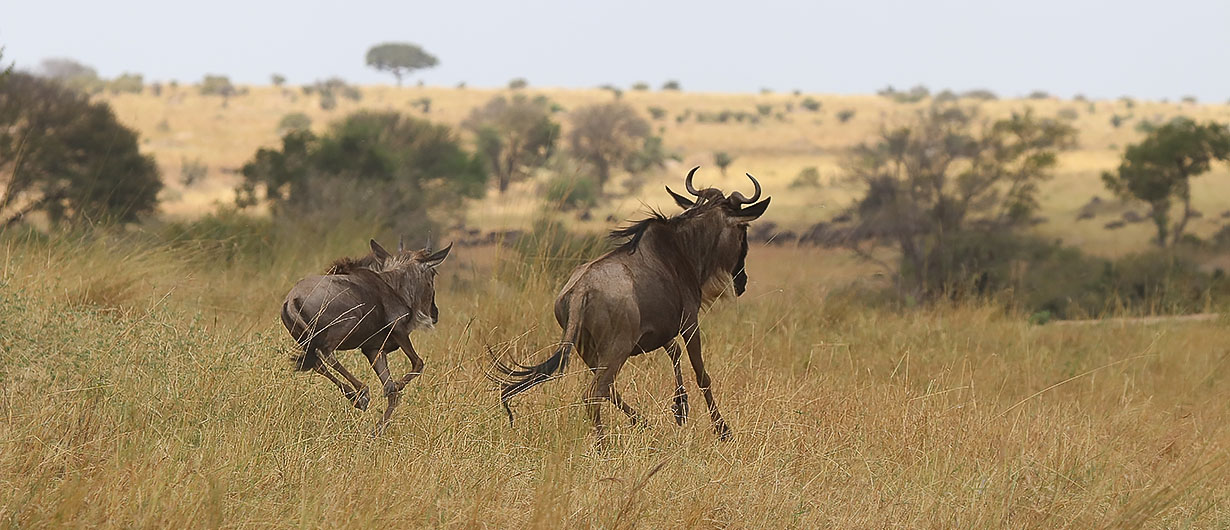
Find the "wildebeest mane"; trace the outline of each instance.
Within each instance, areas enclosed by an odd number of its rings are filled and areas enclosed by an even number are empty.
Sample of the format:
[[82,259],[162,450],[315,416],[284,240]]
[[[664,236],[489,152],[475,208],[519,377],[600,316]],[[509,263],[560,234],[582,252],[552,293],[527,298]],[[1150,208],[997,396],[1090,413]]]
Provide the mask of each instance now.
[[670,223],[673,219],[656,210],[650,210],[650,217],[633,222],[627,226],[615,229],[610,232],[608,236],[610,239],[618,242],[616,249],[620,251],[625,251],[629,253],[635,253],[641,239],[651,225],[660,223],[665,224]]
[[328,275],[339,275],[352,274],[358,269],[371,269],[377,264],[374,256],[370,254],[361,258],[343,257],[336,259],[328,268],[325,273]]

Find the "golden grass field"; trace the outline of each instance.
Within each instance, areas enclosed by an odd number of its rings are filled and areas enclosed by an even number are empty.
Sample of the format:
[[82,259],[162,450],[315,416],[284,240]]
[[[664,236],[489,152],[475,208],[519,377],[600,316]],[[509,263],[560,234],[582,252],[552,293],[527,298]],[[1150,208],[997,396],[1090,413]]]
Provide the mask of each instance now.
[[[654,353],[629,360],[616,385],[648,419],[649,428],[629,427],[613,407],[604,407],[613,443],[599,452],[578,403],[587,374],[575,362],[563,378],[516,399],[517,425],[509,426],[487,377],[488,346],[521,358],[542,358],[560,337],[550,309],[561,273],[495,247],[455,249],[436,281],[441,320],[435,331],[411,336],[428,367],[410,386],[385,436],[369,437],[385,403],[376,395],[368,412],[357,412],[325,378],[291,371],[292,342],[277,317],[282,297],[294,282],[342,254],[362,254],[372,229],[359,221],[327,233],[274,238],[248,235],[167,239],[160,220],[127,229],[55,234],[0,233],[0,522],[15,528],[94,527],[800,528],[1225,528],[1230,526],[1230,333],[1226,320],[1034,326],[992,301],[901,310],[868,307],[848,285],[881,282],[880,270],[840,250],[752,246],[746,295],[718,302],[702,319],[705,354],[719,406],[735,433],[730,443],[715,440],[689,368],[684,369],[693,412],[687,426],[675,426],[669,410],[673,381],[666,355]],[[818,96],[823,113],[791,112],[788,122],[724,125],[664,122],[666,141],[685,161],[653,178],[674,184],[692,164],[705,164],[704,181],[730,187],[748,170],[762,178],[775,202],[765,218],[790,227],[804,227],[845,206],[856,190],[838,185],[798,194],[784,189],[801,167],[820,166],[826,182],[838,173],[841,151],[916,108],[871,96]],[[192,218],[228,201],[234,177],[219,170],[237,167],[259,146],[275,144],[275,123],[288,111],[305,111],[319,128],[357,106],[343,99],[332,113],[320,112],[315,101],[260,87],[226,105],[181,86],[176,94],[110,97],[121,120],[139,128],[169,181],[176,181],[181,158],[200,158],[212,167],[209,180],[191,189],[168,189],[165,218]],[[1139,133],[1107,123],[1123,103],[1100,101],[1091,117],[1084,103],[1051,100],[983,103],[991,115],[1030,105],[1047,115],[1069,106],[1080,111],[1081,148],[1065,155],[1058,176],[1045,187],[1043,232],[1103,253],[1118,254],[1147,246],[1148,227],[1103,231],[1104,218],[1076,224],[1073,211],[1095,194],[1108,198],[1097,177]],[[360,105],[404,109],[423,95],[433,98],[432,119],[455,124],[496,91],[370,87]],[[755,103],[799,100],[797,96],[627,92],[623,98],[638,107],[754,110]],[[486,228],[525,226],[540,206],[529,182],[472,207],[469,224]],[[1230,207],[1224,166],[1198,180],[1201,235],[1221,225],[1217,213]],[[1230,120],[1230,107],[1138,102],[1133,112]],[[659,186],[646,186],[643,197],[622,199],[602,212],[634,217],[646,205],[666,204]],[[567,108],[612,97],[604,91],[542,90]],[[340,360],[375,388],[376,378],[361,355],[344,352]],[[718,149],[737,155],[729,178],[720,179],[710,157]],[[410,368],[399,354],[389,358],[396,376]],[[835,111],[849,107],[858,115],[838,126]],[[600,213],[587,227],[607,226]]]

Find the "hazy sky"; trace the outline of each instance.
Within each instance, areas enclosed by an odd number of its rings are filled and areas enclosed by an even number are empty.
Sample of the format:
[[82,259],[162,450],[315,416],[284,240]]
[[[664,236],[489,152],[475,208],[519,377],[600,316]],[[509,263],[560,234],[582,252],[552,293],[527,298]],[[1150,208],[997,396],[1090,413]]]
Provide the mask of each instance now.
[[869,93],[890,84],[903,89],[922,82],[934,90],[988,88],[1002,95],[1022,95],[1039,88],[1062,96],[1176,98],[1190,94],[1205,102],[1230,100],[1230,0],[1139,1],[1040,0],[1005,2],[991,0],[794,2],[668,1],[388,1],[318,2],[115,0],[104,1],[0,0],[0,45],[6,46],[5,59],[29,69],[46,57],[70,57],[91,65],[107,78],[128,70],[145,74],[147,79],[197,81],[206,73],[227,74],[236,82],[265,84],[275,71],[300,84],[335,75],[359,83],[393,83],[392,77],[364,67],[364,53],[371,44],[388,40],[415,42],[440,58],[441,65],[413,76],[435,85],[503,86],[516,76],[539,86],[589,87],[607,83],[625,86],[643,80],[656,87],[668,79],[678,79],[686,90],[720,91],[799,90],[827,93]]

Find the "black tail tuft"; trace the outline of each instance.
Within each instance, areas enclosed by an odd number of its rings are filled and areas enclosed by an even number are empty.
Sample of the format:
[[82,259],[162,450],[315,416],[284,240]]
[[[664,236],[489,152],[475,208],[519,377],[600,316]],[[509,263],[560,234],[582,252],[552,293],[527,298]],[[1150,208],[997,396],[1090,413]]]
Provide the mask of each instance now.
[[532,366],[524,366],[514,361],[511,366],[496,359],[493,363],[493,369],[502,376],[499,380],[501,384],[501,402],[508,416],[511,426],[513,422],[513,416],[508,404],[510,399],[538,385],[551,379],[553,375],[566,369],[568,358],[573,348],[572,343],[563,343],[556,350],[554,354],[542,363]]

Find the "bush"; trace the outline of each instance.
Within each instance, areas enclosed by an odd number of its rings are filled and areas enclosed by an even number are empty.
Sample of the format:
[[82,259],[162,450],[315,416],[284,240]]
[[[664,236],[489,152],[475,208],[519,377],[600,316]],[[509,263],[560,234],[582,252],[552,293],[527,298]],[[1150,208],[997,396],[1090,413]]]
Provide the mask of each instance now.
[[236,90],[227,76],[209,74],[204,77],[199,87],[200,93],[204,95],[218,95],[226,98],[236,94]]
[[[52,222],[97,221],[111,220],[128,223],[154,210],[162,185],[157,166],[152,157],[141,154],[138,143],[138,134],[120,123],[109,105],[101,101],[91,101],[88,95],[57,82],[14,71],[0,83],[0,176],[0,227],[37,212],[45,213]],[[20,171],[15,167],[20,160]]]
[[961,98],[966,99],[971,99],[981,101],[993,101],[998,99],[998,96],[992,91],[984,89],[976,89],[968,91],[961,94]]
[[847,122],[855,116],[856,111],[852,109],[843,109],[837,113],[837,117],[839,122],[843,123]]
[[681,91],[681,86],[679,82],[674,80],[667,80],[662,86],[662,91]]
[[799,105],[806,110],[813,112],[817,112],[821,108],[822,104],[821,102],[811,97],[806,97]]
[[650,106],[647,110],[653,120],[661,120],[667,115],[667,111],[663,108],[655,106]]
[[293,131],[306,131],[310,130],[311,124],[311,119],[305,114],[301,112],[295,112],[284,115],[280,120],[277,127],[278,135],[284,135]]
[[1076,109],[1068,108],[1063,108],[1058,111],[1057,115],[1060,119],[1069,120],[1075,120],[1079,117],[1079,113]]
[[1040,90],[1035,90],[1027,95],[1027,98],[1035,100],[1049,99],[1052,97],[1048,92]]
[[515,78],[510,80],[508,84],[508,88],[512,90],[519,90],[528,87],[528,81],[523,78]]
[[185,188],[190,187],[204,178],[208,172],[208,166],[200,159],[189,159],[185,157],[181,162],[180,182]]
[[543,193],[546,200],[549,204],[556,205],[563,210],[591,208],[597,204],[601,191],[595,178],[579,174],[557,173],[546,182]]
[[793,181],[789,185],[789,189],[814,188],[818,188],[821,186],[820,179],[820,173],[818,169],[814,167],[807,167],[800,171]]
[[127,73],[127,72],[108,83],[108,87],[113,94],[129,93],[138,94],[142,93],[144,88],[143,76],[140,74]]
[[637,82],[632,85],[631,89],[635,91],[645,91],[649,90],[649,85],[645,82]]

